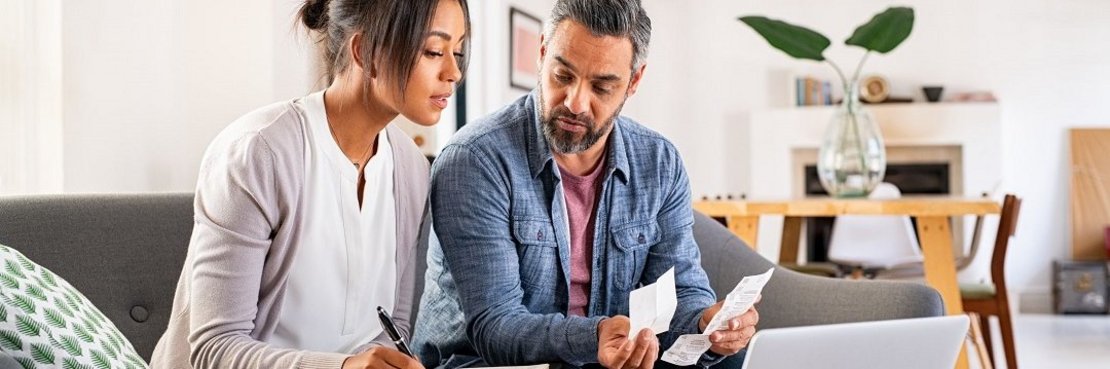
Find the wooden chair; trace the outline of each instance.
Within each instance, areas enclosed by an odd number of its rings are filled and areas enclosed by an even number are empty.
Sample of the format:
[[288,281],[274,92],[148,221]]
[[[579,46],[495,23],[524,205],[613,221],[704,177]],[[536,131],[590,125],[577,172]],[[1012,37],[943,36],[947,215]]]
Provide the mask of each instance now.
[[981,284],[961,285],[961,293],[964,310],[969,313],[975,313],[983,318],[979,321],[984,342],[989,356],[994,367],[998,367],[994,359],[989,320],[990,315],[998,317],[1001,329],[1001,333],[1007,368],[1016,369],[1017,365],[1014,343],[1012,323],[1004,272],[1006,255],[1010,238],[1014,235],[1019,214],[1022,200],[1014,195],[1008,193],[1004,199],[999,221],[998,229],[991,261],[991,284]]

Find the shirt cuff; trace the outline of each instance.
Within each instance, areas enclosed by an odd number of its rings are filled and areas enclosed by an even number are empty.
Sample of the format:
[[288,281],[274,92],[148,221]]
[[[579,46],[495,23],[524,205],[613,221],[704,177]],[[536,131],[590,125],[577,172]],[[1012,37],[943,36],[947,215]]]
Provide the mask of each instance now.
[[563,342],[557,350],[564,361],[574,366],[582,366],[588,363],[597,363],[598,337],[598,325],[606,317],[567,317],[563,325],[565,329]]
[[350,355],[331,353],[323,353],[312,352],[304,354],[296,368],[309,369],[330,369],[341,368],[344,362]]

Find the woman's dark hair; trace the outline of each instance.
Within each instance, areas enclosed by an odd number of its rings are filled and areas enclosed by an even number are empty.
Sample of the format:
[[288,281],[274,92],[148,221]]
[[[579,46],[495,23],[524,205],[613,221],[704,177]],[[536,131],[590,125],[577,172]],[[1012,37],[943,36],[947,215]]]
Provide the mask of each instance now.
[[[337,73],[347,70],[349,61],[347,42],[353,34],[361,34],[362,52],[360,59],[367,63],[377,61],[377,73],[398,83],[400,97],[404,94],[411,72],[423,50],[425,38],[440,0],[307,0],[301,8],[299,16],[303,24],[310,30],[320,33],[319,41],[324,47],[324,60],[327,66],[327,79],[329,83]],[[462,8],[465,21],[465,37],[470,38],[471,30],[467,0],[457,0]],[[465,75],[468,60],[464,56],[459,62],[459,69]],[[463,56],[468,54],[469,44],[468,40],[464,45]]]

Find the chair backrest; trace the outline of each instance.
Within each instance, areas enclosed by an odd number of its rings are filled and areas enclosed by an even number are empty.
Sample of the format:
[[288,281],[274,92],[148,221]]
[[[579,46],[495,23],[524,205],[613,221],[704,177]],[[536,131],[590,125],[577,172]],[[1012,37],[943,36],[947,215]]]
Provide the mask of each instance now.
[[992,282],[996,287],[997,292],[1004,297],[1005,291],[1005,279],[1004,268],[1010,239],[1015,235],[1017,221],[1019,217],[1022,199],[1012,194],[1007,194],[1004,199],[999,221],[995,244],[991,261],[991,276]]
[[[865,267],[891,268],[896,265],[923,261],[923,256],[909,216],[874,216],[846,215],[837,217],[830,240],[828,255],[829,259],[839,264],[854,265]],[[901,198],[901,194],[897,187],[889,183],[880,183],[868,198],[875,200],[885,200]]]
[[702,266],[716,295],[721,298],[731,291],[743,277],[764,272],[773,265],[776,269],[774,275],[763,290],[763,298],[760,304],[760,328],[770,328],[935,316],[944,315],[943,303],[935,290],[922,284],[890,281],[850,281],[806,275],[778,266],[764,258],[717,221],[695,211],[694,238],[699,247]]

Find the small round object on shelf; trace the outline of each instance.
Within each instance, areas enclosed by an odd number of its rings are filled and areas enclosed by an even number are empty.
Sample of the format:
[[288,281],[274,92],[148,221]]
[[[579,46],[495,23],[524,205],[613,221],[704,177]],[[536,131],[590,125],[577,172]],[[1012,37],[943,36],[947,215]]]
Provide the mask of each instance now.
[[870,103],[880,103],[886,100],[889,96],[889,83],[885,78],[879,75],[870,75],[860,80],[860,96],[863,101]]

